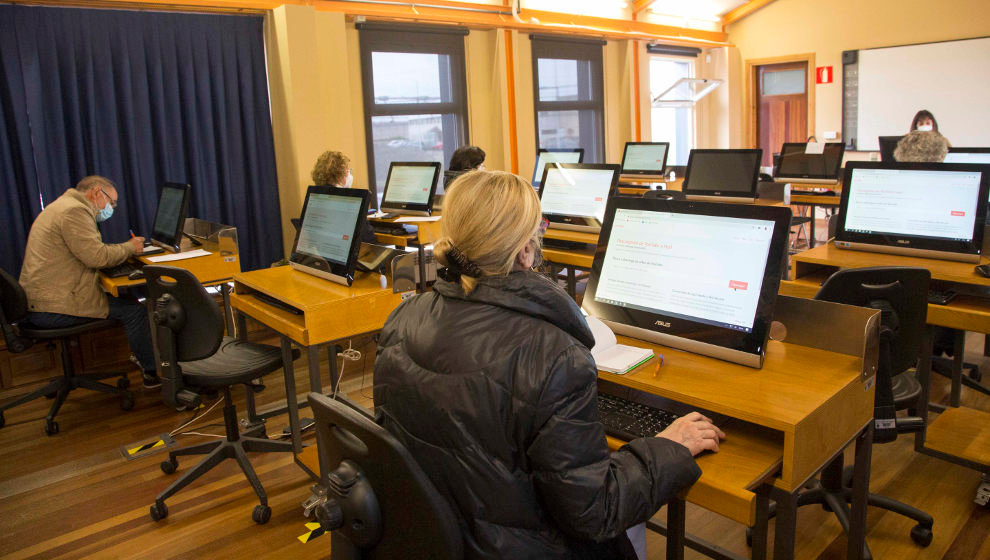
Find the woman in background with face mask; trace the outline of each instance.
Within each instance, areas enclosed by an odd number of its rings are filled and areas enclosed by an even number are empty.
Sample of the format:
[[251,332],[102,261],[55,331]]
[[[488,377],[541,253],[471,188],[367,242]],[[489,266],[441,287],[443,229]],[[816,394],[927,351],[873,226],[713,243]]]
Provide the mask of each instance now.
[[[350,159],[340,151],[327,151],[319,156],[312,170],[311,175],[314,185],[326,185],[352,189],[354,180],[350,165]],[[366,221],[362,230],[362,242],[375,243],[376,237],[372,228]]]
[[894,153],[895,160],[901,162],[942,162],[948,150],[949,144],[948,140],[939,133],[937,122],[931,112],[927,110],[922,110],[917,112],[912,121],[911,131],[899,141]]

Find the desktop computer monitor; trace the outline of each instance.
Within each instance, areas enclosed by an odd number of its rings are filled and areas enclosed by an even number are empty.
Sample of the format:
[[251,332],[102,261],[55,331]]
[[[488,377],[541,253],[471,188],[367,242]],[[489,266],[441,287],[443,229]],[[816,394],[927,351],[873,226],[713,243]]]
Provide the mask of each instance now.
[[295,269],[348,286],[352,285],[361,245],[361,232],[371,198],[371,192],[364,189],[352,189],[329,186],[310,186],[304,203],[299,231],[290,258],[290,265]]
[[540,148],[538,152],[537,162],[534,168],[534,172],[532,182],[533,187],[538,189],[540,187],[546,165],[549,163],[583,163],[584,149],[580,148],[572,149],[546,149]]
[[669,148],[669,142],[626,142],[622,162],[621,175],[630,180],[653,178],[663,179]]
[[613,164],[555,164],[546,166],[539,193],[543,214],[550,222],[549,226],[554,228],[596,233],[600,230],[608,198],[617,188],[620,166]]
[[152,230],[151,243],[156,246],[175,252],[179,252],[189,200],[190,185],[166,182],[162,186],[161,192]]
[[381,204],[382,211],[406,215],[430,215],[432,211],[432,200],[435,195],[441,170],[441,164],[437,162],[391,162]]
[[623,197],[612,198],[607,209],[583,303],[584,309],[621,334],[758,368],[762,365],[778,289],[786,267],[786,252],[791,215],[788,207],[776,207]]
[[943,162],[946,163],[961,163],[984,164],[990,164],[990,147],[980,147],[974,148],[958,147],[950,147],[948,152]]
[[895,162],[894,153],[899,142],[903,138],[903,134],[898,136],[879,136],[878,140],[881,162],[890,163]]
[[821,144],[801,142],[802,143],[784,143],[781,150],[781,156],[774,173],[775,182],[791,183],[834,184],[838,183],[845,147],[843,143],[839,142]]
[[986,165],[967,164],[850,162],[846,168],[834,245],[840,248],[978,263],[981,255],[990,179]]
[[762,149],[693,149],[690,153],[682,190],[689,200],[732,202],[755,202]]

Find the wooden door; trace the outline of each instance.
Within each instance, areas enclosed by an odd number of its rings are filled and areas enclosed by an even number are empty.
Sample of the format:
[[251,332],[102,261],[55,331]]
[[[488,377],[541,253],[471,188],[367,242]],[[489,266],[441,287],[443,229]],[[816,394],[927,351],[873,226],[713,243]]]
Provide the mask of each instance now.
[[803,61],[758,66],[754,67],[754,78],[757,114],[756,118],[758,145],[763,151],[762,166],[769,166],[773,165],[772,154],[780,152],[783,142],[805,142],[808,137],[808,100],[807,81],[808,63]]

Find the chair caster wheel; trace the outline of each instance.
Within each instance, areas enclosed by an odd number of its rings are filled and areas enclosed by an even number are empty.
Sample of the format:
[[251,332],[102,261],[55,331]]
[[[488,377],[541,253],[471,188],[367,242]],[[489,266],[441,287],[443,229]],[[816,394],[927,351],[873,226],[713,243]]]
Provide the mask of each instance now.
[[122,390],[127,389],[130,385],[130,380],[126,377],[123,377],[119,378],[116,384],[117,388],[118,388]]
[[931,528],[926,528],[919,524],[913,527],[910,532],[910,536],[915,543],[922,547],[927,547],[932,543],[933,535]]
[[44,430],[47,436],[51,436],[59,433],[59,425],[57,421],[50,420],[46,420],[46,425]]
[[0,411],[0,428],[4,427],[5,423],[5,420],[4,415],[2,411]]
[[53,399],[57,396],[57,392],[52,392],[44,395],[46,399]]
[[165,518],[168,514],[168,510],[164,502],[159,503],[157,502],[150,507],[150,515],[153,520],[157,522]]
[[252,515],[252,518],[254,522],[260,525],[266,524],[270,520],[271,514],[271,508],[266,505],[259,505],[254,508]]
[[747,527],[745,533],[745,535],[747,547],[752,547],[753,539],[753,528],[749,527]]
[[123,398],[120,403],[120,408],[125,411],[133,410],[134,405],[134,400],[133,396],[128,392]]
[[160,467],[163,473],[168,474],[172,474],[176,472],[178,465],[177,459],[171,458],[167,460],[160,463]]

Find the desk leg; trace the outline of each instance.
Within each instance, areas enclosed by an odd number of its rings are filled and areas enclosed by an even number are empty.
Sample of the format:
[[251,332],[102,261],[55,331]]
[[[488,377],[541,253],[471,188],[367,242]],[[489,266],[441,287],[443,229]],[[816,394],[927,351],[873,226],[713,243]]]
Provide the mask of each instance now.
[[768,535],[770,488],[769,484],[763,484],[757,490],[756,515],[756,523],[752,530],[752,539],[751,556],[752,560],[766,560],[768,540]]
[[336,344],[331,344],[327,346],[328,357],[328,361],[330,372],[330,378],[331,382],[330,387],[331,393],[337,389],[337,385],[339,382],[339,371],[337,363],[337,354],[343,349]]
[[869,496],[869,484],[871,455],[873,439],[873,425],[872,421],[856,440],[852,495],[846,558],[850,560],[860,560],[864,557],[866,542],[865,538],[866,532],[867,505]]
[[221,291],[224,308],[224,317],[227,336],[234,336],[235,331],[234,326],[233,314],[230,301],[231,283],[223,283],[221,286]]
[[686,503],[683,499],[676,496],[667,506],[666,560],[684,560],[685,532]]
[[576,274],[575,270],[573,266],[568,266],[567,271],[567,290],[569,294],[572,298],[576,298]]
[[953,348],[953,358],[951,376],[950,400],[949,405],[952,407],[959,407],[961,400],[962,373],[965,335],[965,331],[956,329],[954,333]]
[[248,336],[247,329],[247,324],[246,315],[240,312],[235,312],[234,316],[236,325],[236,336],[239,340],[243,342],[247,341]]
[[418,266],[420,279],[419,288],[421,293],[425,293],[427,284],[425,260],[426,260],[424,246],[421,242],[417,247],[418,255]]
[[811,220],[809,226],[809,238],[808,243],[809,249],[814,248],[815,244],[815,237],[816,221],[815,219],[816,207],[813,203],[809,205],[810,210],[810,214]]
[[291,342],[289,338],[283,335],[280,336],[286,392],[286,401],[289,418],[289,422],[294,454],[299,454],[302,450],[297,395],[294,374],[294,369]]
[[314,345],[307,348],[310,383],[310,390],[313,392],[322,393],[322,385],[321,374],[319,366],[319,346]]
[[796,532],[797,502],[797,495],[801,489],[797,489],[793,494],[775,488],[773,498],[776,503],[776,517],[774,535],[775,539],[773,560],[789,560],[794,559]]

